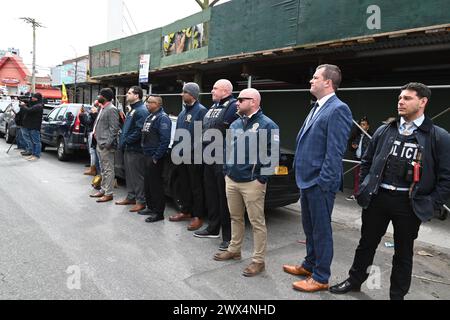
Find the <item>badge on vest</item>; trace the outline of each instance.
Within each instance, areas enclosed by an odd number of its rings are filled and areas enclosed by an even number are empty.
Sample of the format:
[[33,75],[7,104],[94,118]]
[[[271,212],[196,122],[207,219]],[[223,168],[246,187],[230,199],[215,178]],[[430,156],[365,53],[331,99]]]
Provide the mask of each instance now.
[[255,123],[250,131],[251,132],[252,132],[256,133],[260,126],[260,125],[259,123]]
[[191,123],[192,121],[192,115],[188,114],[190,115],[187,115],[186,122]]

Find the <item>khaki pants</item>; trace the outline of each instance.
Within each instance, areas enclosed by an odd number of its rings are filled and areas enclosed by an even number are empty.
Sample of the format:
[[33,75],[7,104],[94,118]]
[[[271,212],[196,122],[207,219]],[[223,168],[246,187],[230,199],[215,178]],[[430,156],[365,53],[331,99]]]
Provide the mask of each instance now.
[[102,191],[105,195],[113,195],[113,185],[115,177],[115,172],[114,168],[115,162],[115,154],[116,150],[112,149],[111,150],[103,149],[99,146],[97,146],[97,152],[99,157],[101,170],[102,181],[101,185]]
[[265,262],[265,257],[267,245],[267,230],[265,222],[264,209],[264,204],[267,185],[262,184],[256,180],[252,182],[244,183],[239,183],[235,182],[228,177],[225,177],[227,200],[230,212],[232,239],[228,250],[233,253],[240,253],[244,236],[245,228],[245,212],[246,208],[252,226],[253,232],[254,245],[253,262],[260,263]]

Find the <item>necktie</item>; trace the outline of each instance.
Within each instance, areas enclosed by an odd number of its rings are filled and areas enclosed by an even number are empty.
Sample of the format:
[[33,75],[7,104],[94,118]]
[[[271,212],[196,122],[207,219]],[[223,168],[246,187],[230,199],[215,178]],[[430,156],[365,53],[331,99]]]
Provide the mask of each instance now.
[[244,128],[245,129],[248,123],[249,119],[249,117],[245,115],[240,119],[242,119]]
[[313,118],[317,109],[318,109],[319,105],[319,104],[317,101],[314,105],[313,109],[311,110],[310,114],[306,123],[306,126],[304,127],[308,126],[308,125]]

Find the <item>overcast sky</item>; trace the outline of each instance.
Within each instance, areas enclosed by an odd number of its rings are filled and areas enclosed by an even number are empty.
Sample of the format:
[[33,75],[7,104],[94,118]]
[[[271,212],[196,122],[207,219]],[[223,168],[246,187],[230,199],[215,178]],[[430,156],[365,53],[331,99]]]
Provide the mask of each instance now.
[[[46,28],[38,29],[37,36],[37,63],[40,74],[50,74],[50,68],[60,64],[65,60],[73,58],[76,54],[79,56],[88,54],[89,46],[99,44],[107,41],[106,19],[107,9],[107,0],[78,0],[74,1],[60,0],[23,0],[19,1],[2,1],[0,19],[3,29],[0,38],[0,49],[5,50],[11,47],[18,48],[26,65],[31,71],[32,57],[32,27],[18,18],[23,17],[31,17],[43,24]],[[160,27],[200,11],[198,4],[193,0],[123,0],[126,5],[139,32],[142,32]],[[231,0],[221,0],[220,3],[226,2]],[[126,17],[129,14],[124,9]],[[124,29],[128,31],[127,24]]]

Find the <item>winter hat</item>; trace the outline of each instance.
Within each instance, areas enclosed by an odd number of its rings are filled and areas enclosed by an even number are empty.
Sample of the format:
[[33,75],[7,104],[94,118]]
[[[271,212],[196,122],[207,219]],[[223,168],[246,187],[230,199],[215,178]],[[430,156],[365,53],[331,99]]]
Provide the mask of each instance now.
[[191,95],[194,99],[198,100],[200,92],[200,89],[198,84],[191,82],[190,83],[186,83],[183,88],[183,92],[185,92]]

